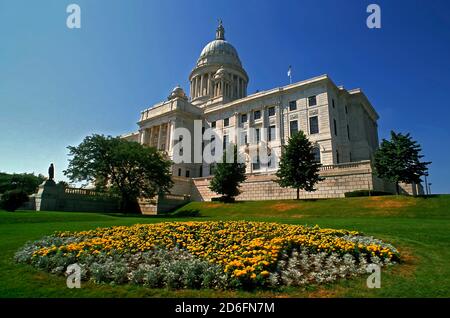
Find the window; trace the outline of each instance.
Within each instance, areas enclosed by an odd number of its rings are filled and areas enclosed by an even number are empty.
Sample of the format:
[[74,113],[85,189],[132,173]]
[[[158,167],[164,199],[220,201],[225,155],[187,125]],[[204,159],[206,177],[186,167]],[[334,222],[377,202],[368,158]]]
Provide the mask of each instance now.
[[319,133],[319,129],[318,116],[314,116],[309,118],[310,130],[310,134],[317,134]]
[[350,151],[349,156],[349,161],[352,162],[353,161],[352,154]]
[[215,169],[216,168],[215,164],[211,164],[210,167],[210,175],[214,175]]
[[261,111],[259,110],[257,110],[253,112],[253,116],[254,120],[257,120],[261,118]]
[[188,170],[186,170],[185,175],[188,179],[190,176],[190,171]]
[[315,162],[320,163],[321,161],[321,157],[320,148],[318,147],[314,147],[312,151],[312,154],[313,152]]
[[228,142],[228,135],[224,135],[223,138],[223,149],[225,150],[227,146]]
[[296,120],[294,121],[290,121],[290,134],[291,138],[294,134],[298,133],[298,121]]
[[275,114],[275,107],[271,107],[269,108],[268,109],[268,113],[269,117],[274,116]]
[[340,162],[340,154],[338,150],[336,150],[336,161],[338,165]]
[[308,97],[308,106],[313,106],[317,105],[317,100],[315,95],[313,96]]
[[350,140],[350,132],[349,125],[347,125],[347,132],[348,140]]
[[179,156],[183,156],[183,149],[182,146],[179,150]]
[[348,114],[348,107],[349,106],[345,105],[345,113]]
[[224,123],[224,127],[228,127],[229,125],[229,118],[225,118],[223,122]]
[[268,133],[268,141],[271,141],[276,139],[276,127],[275,125],[271,125],[269,128]]
[[255,131],[255,139],[256,143],[259,143],[260,141],[260,128],[256,128]]
[[336,100],[332,99],[332,107],[335,108],[335,101]]
[[181,176],[182,172],[181,168],[179,168],[178,171],[178,176]]
[[203,166],[200,166],[199,171],[199,177],[203,177]]
[[335,119],[333,119],[334,131],[335,136],[337,136],[337,123]]
[[211,128],[216,128],[216,121],[212,121],[214,122],[211,122]]
[[247,122],[247,114],[241,114],[241,123],[243,123]]
[[296,101],[290,101],[289,104],[289,111],[293,111],[297,110],[297,105]]
[[260,160],[259,155],[257,155],[256,162],[253,162],[252,164],[253,170],[259,170],[260,168]]

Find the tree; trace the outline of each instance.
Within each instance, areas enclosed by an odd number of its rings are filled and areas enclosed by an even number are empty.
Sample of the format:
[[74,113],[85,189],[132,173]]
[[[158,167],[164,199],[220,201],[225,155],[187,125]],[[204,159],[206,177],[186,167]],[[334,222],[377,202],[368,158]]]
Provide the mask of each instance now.
[[324,179],[319,176],[319,169],[322,165],[318,162],[317,162],[313,153],[313,146],[301,130],[299,132],[290,137],[287,144],[284,148],[280,159],[279,168],[276,174],[278,178],[277,181],[281,187],[291,187],[297,189],[297,199],[299,199],[299,193],[300,189],[310,192],[316,190],[313,186],[318,182]]
[[378,177],[395,183],[396,185],[396,193],[399,194],[399,182],[412,183],[421,183],[421,177],[427,174],[428,170],[427,165],[431,164],[431,162],[421,162],[421,146],[415,141],[411,137],[409,133],[405,135],[391,131],[391,140],[383,139],[379,148],[376,152],[374,158],[374,167],[375,173]]
[[31,194],[35,193],[37,188],[45,179],[45,178],[42,174],[36,175],[33,173],[23,173],[19,174],[15,173],[11,174],[4,173],[0,173],[0,193],[5,193],[3,192],[14,190],[18,190],[26,192],[27,194]]
[[234,154],[232,163],[226,163],[226,153],[224,153],[223,162],[217,163],[214,172],[214,176],[211,181],[209,187],[211,190],[223,196],[223,201],[228,202],[233,202],[235,196],[239,195],[240,191],[239,189],[240,183],[246,181],[245,168],[245,163],[238,163],[238,154],[237,147],[233,145],[233,150]]
[[170,168],[172,163],[163,154],[152,147],[145,147],[138,143],[126,141],[117,137],[98,135],[94,134],[85,138],[79,146],[68,146],[70,156],[68,169],[63,172],[73,182],[86,182],[95,183],[97,189],[110,191],[121,195],[122,211],[138,211],[137,198],[150,198],[168,191],[172,185]]
[[10,190],[5,192],[1,197],[0,202],[0,208],[7,210],[5,211],[13,212],[16,210],[29,200],[28,196],[26,192],[20,189],[13,189],[15,190]]

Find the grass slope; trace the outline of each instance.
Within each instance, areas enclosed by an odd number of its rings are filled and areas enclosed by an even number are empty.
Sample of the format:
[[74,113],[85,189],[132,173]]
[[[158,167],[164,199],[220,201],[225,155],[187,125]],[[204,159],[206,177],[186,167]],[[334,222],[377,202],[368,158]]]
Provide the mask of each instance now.
[[235,291],[186,290],[174,291],[163,289],[149,289],[144,287],[99,285],[91,283],[83,283],[81,289],[71,290],[66,287],[64,278],[38,271],[30,266],[14,264],[13,258],[14,252],[27,241],[36,239],[59,230],[83,230],[101,227],[193,219],[117,215],[93,213],[33,212],[20,212],[11,213],[0,211],[0,297],[277,297],[281,296],[300,297],[450,297],[450,249],[450,194],[428,198],[394,197],[353,198],[309,201],[264,201],[229,204],[206,202],[192,202],[177,211],[199,211],[201,216],[195,220],[237,220],[241,219],[298,224],[318,225],[324,227],[358,230],[390,242],[399,248],[405,260],[403,264],[382,271],[381,289],[367,289],[364,277],[323,286],[311,286],[306,289],[289,288],[278,291],[257,291],[253,292]]

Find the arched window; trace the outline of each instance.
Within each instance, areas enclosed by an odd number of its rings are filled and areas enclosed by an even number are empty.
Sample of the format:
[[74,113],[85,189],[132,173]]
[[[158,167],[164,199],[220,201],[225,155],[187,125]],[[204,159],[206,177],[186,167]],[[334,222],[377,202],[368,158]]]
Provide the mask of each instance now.
[[318,147],[314,147],[312,151],[312,152],[314,156],[315,161],[319,163],[321,162],[321,157],[320,148]]

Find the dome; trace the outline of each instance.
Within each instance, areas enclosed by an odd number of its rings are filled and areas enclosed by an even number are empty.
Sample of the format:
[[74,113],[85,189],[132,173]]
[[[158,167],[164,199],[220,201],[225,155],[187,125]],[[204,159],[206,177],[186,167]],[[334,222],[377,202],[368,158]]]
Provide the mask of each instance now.
[[217,39],[210,42],[205,46],[201,52],[200,56],[197,63],[198,66],[205,64],[232,64],[237,66],[242,67],[242,65],[237,52],[235,48],[228,42],[221,39]]
[[184,94],[184,90],[181,87],[177,85],[172,91],[168,98],[170,101],[170,99],[179,98],[183,98],[183,99],[187,98],[185,92]]
[[226,102],[245,97],[248,81],[248,76],[243,68],[236,49],[230,43],[225,40],[225,30],[220,19],[216,32],[215,39],[206,44],[202,50],[195,66],[189,76],[190,86],[190,97],[193,104],[197,106],[205,105],[209,101],[217,101]]
[[200,56],[197,62],[197,66],[201,66],[211,64],[228,64],[240,67],[241,69],[242,65],[237,52],[235,48],[231,44],[225,40],[225,31],[221,21],[216,31],[216,38],[205,46],[201,52]]

